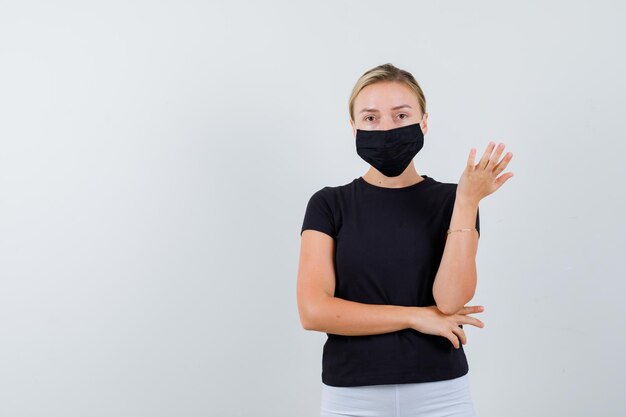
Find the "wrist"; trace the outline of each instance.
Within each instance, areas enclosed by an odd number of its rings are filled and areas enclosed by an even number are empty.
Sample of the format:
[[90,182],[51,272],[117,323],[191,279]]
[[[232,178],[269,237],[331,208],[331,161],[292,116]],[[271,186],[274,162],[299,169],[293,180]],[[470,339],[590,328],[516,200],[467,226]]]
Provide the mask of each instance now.
[[455,200],[455,205],[457,205],[464,208],[474,208],[478,207],[480,199],[477,199],[465,196],[457,196]]
[[417,329],[419,326],[420,318],[422,314],[423,307],[413,306],[407,307],[407,317],[406,322],[407,328]]

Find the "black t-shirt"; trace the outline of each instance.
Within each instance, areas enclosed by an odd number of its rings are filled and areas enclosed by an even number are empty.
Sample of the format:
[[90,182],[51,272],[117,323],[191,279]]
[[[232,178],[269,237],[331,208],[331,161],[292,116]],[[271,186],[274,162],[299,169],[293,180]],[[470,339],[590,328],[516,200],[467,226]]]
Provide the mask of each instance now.
[[[312,195],[308,202],[301,231],[312,229],[328,234],[335,239],[335,271],[336,275],[335,296],[343,299],[370,304],[387,304],[405,306],[428,306],[436,304],[432,292],[433,283],[443,254],[446,232],[450,223],[458,184],[440,182],[422,173],[423,180],[407,187],[391,188],[376,186],[359,177],[345,185],[324,187]],[[424,382],[452,379],[466,374],[469,370],[463,347],[456,349],[447,337],[426,334],[409,328],[383,334],[351,336],[328,333],[323,349],[322,368],[322,382],[332,386],[354,386]],[[478,212],[475,227],[480,232]]]

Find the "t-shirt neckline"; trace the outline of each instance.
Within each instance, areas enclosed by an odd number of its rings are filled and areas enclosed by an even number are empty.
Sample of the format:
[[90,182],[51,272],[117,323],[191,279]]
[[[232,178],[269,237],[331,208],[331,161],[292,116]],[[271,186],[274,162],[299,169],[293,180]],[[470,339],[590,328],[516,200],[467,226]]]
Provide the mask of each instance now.
[[365,180],[360,175],[356,180],[368,189],[377,190],[384,192],[388,192],[392,193],[397,192],[402,192],[414,190],[420,188],[424,183],[429,182],[433,179],[425,174],[421,174],[421,177],[423,177],[423,180],[411,185],[403,187],[397,187],[395,188],[378,186],[370,183]]

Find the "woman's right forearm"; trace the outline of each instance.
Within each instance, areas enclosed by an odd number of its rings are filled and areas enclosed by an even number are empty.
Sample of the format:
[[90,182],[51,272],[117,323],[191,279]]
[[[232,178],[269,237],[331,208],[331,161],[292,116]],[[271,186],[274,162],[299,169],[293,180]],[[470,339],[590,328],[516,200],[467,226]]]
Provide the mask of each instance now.
[[306,330],[314,330],[331,334],[356,336],[361,335],[381,334],[411,328],[419,311],[420,307],[414,307],[380,304],[369,304],[351,301],[336,297],[329,296],[324,298],[316,304],[311,313],[309,324]]

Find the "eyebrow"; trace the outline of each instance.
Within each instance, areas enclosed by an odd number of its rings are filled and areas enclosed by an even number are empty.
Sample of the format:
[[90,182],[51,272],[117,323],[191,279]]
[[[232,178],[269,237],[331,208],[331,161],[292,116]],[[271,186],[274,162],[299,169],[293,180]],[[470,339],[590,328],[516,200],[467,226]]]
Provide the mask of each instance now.
[[[378,110],[374,108],[364,108],[366,109],[362,109],[359,113],[370,112],[378,112]],[[392,108],[391,110],[395,110],[403,108],[412,108],[412,107],[406,104],[404,104]]]

